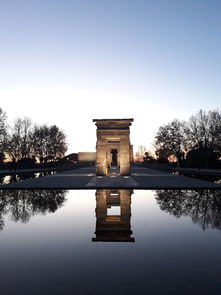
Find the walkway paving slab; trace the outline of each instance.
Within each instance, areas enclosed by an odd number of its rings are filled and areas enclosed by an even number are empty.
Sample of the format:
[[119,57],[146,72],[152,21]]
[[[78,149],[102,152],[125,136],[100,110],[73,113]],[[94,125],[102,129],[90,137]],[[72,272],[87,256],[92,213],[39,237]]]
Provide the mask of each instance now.
[[55,174],[55,175],[46,176],[34,179],[25,180],[23,181],[5,185],[1,185],[0,189],[108,189],[106,188],[112,189],[119,188],[130,189],[134,188],[139,189],[221,189],[221,185],[206,181],[188,177],[176,175],[165,172],[142,167],[132,166],[131,172],[131,176],[111,176],[97,177],[95,174],[95,167],[82,168]]

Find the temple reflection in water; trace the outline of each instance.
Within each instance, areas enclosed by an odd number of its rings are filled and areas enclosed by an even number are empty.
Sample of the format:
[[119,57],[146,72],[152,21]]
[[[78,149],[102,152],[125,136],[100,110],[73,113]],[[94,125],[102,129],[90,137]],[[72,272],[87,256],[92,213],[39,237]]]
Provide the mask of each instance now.
[[[161,210],[176,217],[187,216],[191,218],[194,223],[200,225],[203,230],[213,228],[221,231],[221,190],[154,190],[156,203]],[[96,225],[95,236],[91,241],[107,241],[112,242],[116,241],[125,242],[133,242],[136,240],[132,236],[131,225],[131,197],[133,190],[120,189],[116,190],[96,190]],[[0,190],[0,231],[4,229],[6,220],[25,223],[29,222],[34,215],[45,215],[55,212],[60,209],[63,205],[68,206],[66,202],[70,197],[70,191],[62,190]],[[94,198],[94,191],[91,191],[91,197]],[[136,190],[136,197],[139,196],[139,192]],[[90,211],[93,215],[94,207]],[[136,202],[136,198],[134,198],[134,202]]]
[[92,242],[134,242],[135,240],[132,236],[131,225],[131,196],[134,190],[123,190],[125,189],[113,190],[102,189],[96,191],[96,228],[95,233],[96,237],[92,238]]

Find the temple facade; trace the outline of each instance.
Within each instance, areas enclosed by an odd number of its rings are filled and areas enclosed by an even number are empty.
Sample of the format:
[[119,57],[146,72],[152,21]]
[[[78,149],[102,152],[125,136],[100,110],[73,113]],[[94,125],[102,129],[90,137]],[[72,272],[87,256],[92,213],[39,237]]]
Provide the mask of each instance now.
[[133,149],[130,143],[130,126],[134,119],[94,119],[93,121],[97,127],[97,132],[96,155],[96,174],[102,176],[108,175],[111,168],[119,168],[120,175],[130,175],[130,163],[133,159]]

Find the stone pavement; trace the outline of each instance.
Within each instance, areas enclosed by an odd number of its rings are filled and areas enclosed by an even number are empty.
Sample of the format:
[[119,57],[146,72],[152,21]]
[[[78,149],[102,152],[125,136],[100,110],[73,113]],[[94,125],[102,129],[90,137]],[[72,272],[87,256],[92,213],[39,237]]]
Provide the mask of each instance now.
[[221,169],[206,169],[190,168],[175,168],[174,170],[178,172],[181,172],[187,174],[197,175],[201,174],[204,175],[221,176]]
[[221,189],[221,185],[210,182],[182,176],[180,176],[157,170],[142,167],[132,166],[131,172],[131,176],[118,176],[113,173],[109,176],[95,176],[95,167],[90,167],[72,170],[48,176],[40,177],[35,179],[31,179],[5,185],[1,185],[0,189],[109,189],[121,188],[128,189],[203,189]]
[[4,170],[0,170],[0,176],[14,175],[21,174],[37,173],[52,172],[58,170],[58,167],[53,167],[55,168],[39,168],[23,169],[10,170],[8,169]]

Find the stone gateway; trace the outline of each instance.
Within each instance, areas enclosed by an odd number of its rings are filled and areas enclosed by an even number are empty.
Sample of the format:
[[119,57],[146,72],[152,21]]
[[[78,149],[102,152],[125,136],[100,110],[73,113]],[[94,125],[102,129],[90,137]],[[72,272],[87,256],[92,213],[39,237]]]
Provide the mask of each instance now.
[[132,146],[130,143],[130,126],[134,119],[94,119],[93,121],[97,127],[97,132],[96,155],[96,175],[101,176],[109,175],[109,171],[113,168],[119,168],[121,175],[125,176],[130,175],[130,163],[133,159],[133,153]]

